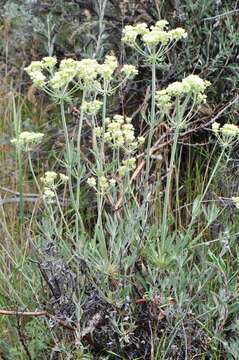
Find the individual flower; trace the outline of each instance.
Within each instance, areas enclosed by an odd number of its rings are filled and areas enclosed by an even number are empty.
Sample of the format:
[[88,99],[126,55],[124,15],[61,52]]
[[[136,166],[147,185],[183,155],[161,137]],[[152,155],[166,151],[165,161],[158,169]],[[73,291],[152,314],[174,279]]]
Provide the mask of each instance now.
[[66,175],[62,173],[59,174],[59,175],[62,182],[65,183],[69,180],[69,176]]
[[145,137],[143,136],[141,136],[137,138],[138,141],[140,145],[144,144],[145,140]]
[[43,65],[41,61],[32,61],[30,65],[27,67],[23,69],[30,75],[32,75],[30,74],[36,71],[41,71],[43,67]]
[[36,87],[43,88],[46,83],[46,77],[42,72],[43,67],[43,63],[40,61],[33,61],[29,66],[24,69],[27,72],[31,79],[33,83]]
[[112,178],[112,179],[109,180],[109,183],[111,187],[115,187],[116,183],[116,180]]
[[118,65],[118,63],[116,57],[112,55],[107,55],[104,62],[99,68],[99,74],[106,80],[110,80],[114,72]]
[[227,136],[231,137],[230,136],[234,137],[239,135],[239,127],[233,124],[229,124],[227,123],[223,125],[220,130],[222,134],[223,135]]
[[43,133],[39,133],[33,132],[23,131],[25,132],[20,133],[18,137],[11,140],[11,143],[17,146],[25,148],[26,150],[30,150],[36,146],[41,142],[44,135]]
[[54,187],[54,183],[58,175],[56,172],[52,171],[47,171],[46,173],[45,171],[44,177],[41,177],[40,179],[45,186],[49,188],[53,188]]
[[139,34],[135,28],[134,26],[130,25],[126,25],[124,29],[123,30],[123,35],[122,40],[123,42],[128,44],[129,46],[133,46],[135,42],[137,37]]
[[239,208],[239,196],[235,197],[232,197],[231,199],[238,210]]
[[95,130],[95,134],[98,138],[99,137],[102,135],[102,131],[103,131],[102,127],[96,127]]
[[136,160],[133,156],[132,158],[129,158],[125,160],[122,161],[123,165],[127,166],[130,170],[135,168],[136,166]]
[[135,25],[134,24],[134,29],[137,33],[139,35],[143,35],[149,32],[148,25],[145,23],[139,23]]
[[82,105],[82,110],[86,113],[90,115],[96,115],[99,111],[101,108],[103,103],[102,102],[98,100],[96,100],[89,102],[85,101]]
[[221,125],[217,122],[214,122],[212,125],[212,131],[216,134],[218,134],[220,126]]
[[41,64],[42,62],[42,68],[46,68],[50,69],[54,67],[57,63],[57,61],[56,57],[43,57]]
[[73,79],[75,75],[75,73],[73,72],[61,70],[56,72],[55,72],[54,76],[50,79],[48,83],[50,87],[54,90],[61,90],[61,89],[66,87]]
[[170,96],[179,96],[187,93],[191,90],[189,85],[186,83],[181,82],[177,81],[175,82],[174,82],[167,87],[167,94]]
[[91,177],[87,179],[87,184],[91,187],[96,187],[96,179],[93,177]]
[[169,31],[169,34],[172,40],[177,40],[182,39],[187,37],[187,33],[184,28],[179,27]]
[[124,177],[126,175],[128,168],[127,170],[127,166],[123,165],[121,165],[118,170],[119,175],[120,177]]
[[158,44],[167,45],[170,40],[170,36],[168,32],[157,29],[159,28],[153,27],[152,27],[150,32],[146,34],[142,37],[143,42],[150,47],[154,47],[158,45]]
[[156,22],[155,27],[156,28],[160,30],[164,30],[168,25],[169,24],[167,20],[160,20]]
[[108,186],[108,182],[105,176],[100,176],[98,180],[99,184],[99,187],[102,192],[106,191],[106,189],[107,189],[109,185]]
[[138,71],[135,66],[126,64],[122,67],[121,71],[126,77],[127,78],[132,78],[138,74]]
[[170,95],[168,94],[166,89],[163,90],[157,91],[156,90],[155,98],[157,107],[159,107],[163,112],[167,112],[171,109],[172,105],[172,99]]
[[56,196],[54,191],[47,187],[45,187],[43,193],[43,197],[44,201],[46,201],[48,203],[53,203],[55,198],[55,196]]
[[202,79],[197,75],[191,74],[182,80],[182,84],[187,85],[190,90],[193,93],[198,94],[203,93],[210,84],[210,82]]
[[90,89],[93,85],[96,89],[96,87],[100,87],[100,85],[96,80],[99,73],[100,64],[94,59],[84,59],[80,61],[79,61],[77,65],[77,77],[83,87],[90,87]]

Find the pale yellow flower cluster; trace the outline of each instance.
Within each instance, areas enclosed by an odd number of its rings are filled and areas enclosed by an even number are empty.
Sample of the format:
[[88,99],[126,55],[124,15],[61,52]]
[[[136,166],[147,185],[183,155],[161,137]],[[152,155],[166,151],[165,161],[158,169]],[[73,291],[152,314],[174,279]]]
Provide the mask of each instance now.
[[101,65],[99,65],[99,69],[98,71],[101,76],[106,80],[110,80],[114,72],[118,66],[118,63],[116,57],[111,55],[107,55],[105,59],[105,62]]
[[53,203],[55,198],[55,192],[51,189],[47,187],[44,187],[43,193],[43,197],[44,201],[48,203],[49,204]]
[[239,127],[236,125],[227,123],[222,126],[217,122],[214,122],[212,125],[212,129],[213,133],[217,136],[218,139],[220,144],[224,147],[229,147],[231,146],[239,140]]
[[[137,140],[134,134],[134,128],[131,122],[131,117],[125,117],[121,115],[115,115],[112,119],[106,118],[106,128],[104,136],[105,141],[109,143],[113,147],[118,148],[124,148],[130,150],[136,149],[139,144],[143,143],[144,139],[145,138],[141,137]],[[102,127],[98,127],[96,130],[96,134],[98,137],[102,135]]]
[[127,77],[125,78],[131,78],[135,77],[138,73],[138,71],[134,65],[130,65],[126,64],[122,67],[121,72],[122,73]]
[[61,183],[56,183],[55,182],[59,175],[61,182],[62,183],[66,183],[68,181],[69,177],[64,174],[61,173],[59,174],[53,171],[49,171],[45,172],[44,176],[40,178],[40,179],[44,185],[43,192],[43,198],[47,203],[51,203],[54,201],[56,194],[54,190],[56,190],[57,186]]
[[101,108],[103,103],[102,102],[98,100],[96,100],[89,102],[85,101],[82,105],[81,107],[83,111],[87,114],[92,115],[96,115],[99,111]]
[[[98,183],[100,192],[103,193],[104,193],[111,189],[109,188],[115,187],[116,183],[116,180],[112,178],[111,179],[107,179],[104,175],[98,177]],[[88,177],[87,183],[89,186],[96,189],[97,182],[95,177],[90,177],[89,179]]]
[[[106,81],[110,81],[118,65],[116,57],[111,55],[107,55],[103,64],[98,63],[98,61],[94,59],[85,59],[78,61],[71,58],[64,59],[60,62],[59,69],[56,69],[57,61],[55,57],[45,57],[40,61],[33,61],[28,67],[24,68],[31,78],[35,86],[40,88],[49,87],[51,90],[56,91],[66,88],[68,84],[72,82],[82,88],[91,87],[98,89],[102,89],[99,80],[102,79]],[[131,65],[125,67],[123,72],[126,78],[133,77],[133,75],[137,73],[136,69]]]
[[196,97],[197,102],[205,102],[206,96],[204,93],[206,89],[211,83],[202,79],[197,75],[192,74],[182,80],[181,82],[177,81],[169,85],[166,89],[162,90],[156,92],[156,103],[159,108],[164,111],[168,111],[171,107],[172,103],[172,99],[175,97],[179,97],[185,95],[192,95]]
[[141,40],[142,40],[144,44],[154,49],[158,45],[166,45],[174,41],[187,37],[186,31],[182,28],[178,28],[171,30],[167,31],[166,28],[168,26],[168,22],[165,20],[158,20],[155,25],[148,28],[147,24],[141,23],[134,25],[128,25],[124,27],[122,41],[128,45],[134,48],[137,38],[141,36]]
[[122,161],[123,166],[122,164],[119,168],[118,171],[120,177],[124,177],[126,174],[135,169],[136,165],[136,158],[132,157]]
[[45,70],[51,71],[54,67],[56,65],[57,61],[55,57],[45,57],[40,61],[33,61],[29,66],[25,68],[25,70],[29,75],[35,86],[42,88],[46,83],[47,78],[43,73],[44,69]]
[[58,176],[58,174],[56,172],[52,171],[47,171],[46,173],[45,171],[44,177],[41,177],[40,179],[43,183],[46,186],[51,187],[51,188],[55,186],[54,183],[56,179]]
[[232,137],[239,136],[239,127],[233,124],[226,123],[221,127],[220,128],[220,124],[216,122],[215,121],[212,125],[212,129],[215,134],[221,134],[225,136]]
[[41,142],[44,135],[43,133],[39,133],[33,132],[23,131],[25,132],[20,133],[18,137],[11,140],[11,143],[26,150],[30,150],[36,146]]

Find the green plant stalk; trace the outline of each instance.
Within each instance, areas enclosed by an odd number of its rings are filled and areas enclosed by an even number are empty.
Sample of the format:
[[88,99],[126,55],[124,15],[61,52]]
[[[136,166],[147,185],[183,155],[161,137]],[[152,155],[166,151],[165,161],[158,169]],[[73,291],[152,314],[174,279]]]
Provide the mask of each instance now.
[[[25,206],[24,202],[23,189],[24,177],[22,156],[22,152],[20,147],[17,147],[17,159],[18,171],[19,175],[18,180],[19,202],[19,209],[20,231],[22,230],[22,226],[24,221],[24,210]],[[13,118],[16,138],[18,138],[21,131],[21,120],[18,121],[18,115],[16,109],[16,105],[14,97],[13,100]]]
[[166,187],[163,208],[163,212],[161,228],[161,241],[162,249],[164,250],[165,243],[167,234],[167,217],[168,213],[169,201],[171,185],[173,170],[176,152],[178,139],[179,135],[179,129],[180,128],[176,127],[174,135],[173,143],[170,160],[169,170],[168,170]]
[[148,138],[146,154],[146,177],[145,181],[146,187],[146,195],[147,197],[148,188],[148,184],[150,168],[150,152],[152,141],[154,131],[155,117],[155,102],[156,82],[156,60],[155,55],[154,53],[152,64],[152,76],[151,80],[152,86],[151,108],[150,121],[150,125]]
[[[84,114],[83,109],[81,109],[78,132],[77,139],[77,148],[76,152],[77,168],[77,178],[76,197],[76,205],[77,211],[76,224],[76,237],[77,245],[79,242],[79,220],[81,223],[81,227],[83,223],[80,213],[80,199],[81,179],[80,175],[81,159],[81,135],[82,131],[83,119]],[[84,104],[86,95],[85,90],[83,90],[82,99],[82,105]]]
[[222,151],[213,170],[213,171],[206,186],[206,188],[205,188],[201,198],[200,203],[202,202],[208,190],[209,186],[210,186],[213,179],[215,175],[217,170],[218,170],[218,167],[225,153],[225,149],[227,148],[223,147]]
[[[103,97],[102,118],[102,140],[100,150],[99,158],[97,163],[99,163],[99,174],[97,175],[103,176],[104,164],[105,137],[104,139],[105,129],[106,110],[107,102],[108,83],[104,78],[104,90]],[[104,235],[103,224],[102,220],[103,206],[103,195],[100,190],[99,186],[98,184],[97,203],[97,221],[96,225],[95,240],[98,230],[100,234],[100,247],[102,251],[106,256],[107,254],[107,248]]]
[[[75,200],[72,181],[72,151],[70,145],[69,137],[66,122],[64,106],[64,100],[60,100],[61,117],[62,121],[65,139],[66,143],[67,161],[67,173],[69,180],[68,180],[70,196],[74,210],[75,210],[75,217],[76,229],[79,229],[79,222],[80,220],[81,227],[84,232],[84,226],[83,221],[79,212],[76,201]],[[77,236],[76,234],[77,238],[79,234],[79,231],[77,231]]]
[[23,225],[24,220],[25,206],[24,201],[23,190],[24,176],[23,167],[22,154],[20,149],[18,149],[17,152],[18,169],[19,173],[18,192],[19,190],[19,207],[20,211],[19,213],[20,225]]
[[[211,175],[205,189],[204,190],[203,194],[202,194],[199,202],[197,207],[195,211],[197,214],[197,211],[199,207],[203,201],[203,200],[216,173],[218,169],[218,168],[223,156],[224,156],[226,148],[224,146],[222,150],[222,151],[219,157]],[[193,225],[195,218],[192,218],[190,224],[189,224],[187,229],[187,233],[189,233]],[[194,240],[190,245],[193,245],[198,239],[198,235]]]

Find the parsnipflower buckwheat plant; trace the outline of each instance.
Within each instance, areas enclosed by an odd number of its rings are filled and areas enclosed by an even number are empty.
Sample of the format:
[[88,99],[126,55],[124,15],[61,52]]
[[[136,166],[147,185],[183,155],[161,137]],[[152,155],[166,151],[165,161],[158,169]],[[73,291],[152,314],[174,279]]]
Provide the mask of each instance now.
[[[100,243],[100,250],[103,254],[107,254],[107,235],[104,229],[104,222],[106,205],[114,209],[121,204],[134,202],[137,206],[141,206],[135,195],[132,180],[138,162],[137,157],[146,140],[146,148],[144,159],[146,164],[143,173],[144,188],[142,197],[143,221],[148,222],[149,177],[155,158],[151,157],[151,148],[157,128],[163,121],[167,122],[173,136],[173,141],[164,197],[161,223],[161,243],[165,244],[168,231],[167,223],[171,185],[178,140],[181,130],[186,128],[197,112],[197,108],[206,101],[206,91],[210,83],[194,74],[168,85],[165,89],[156,89],[156,80],[157,70],[165,60],[165,56],[179,40],[184,40],[188,35],[183,28],[170,29],[167,20],[160,20],[153,26],[149,27],[144,23],[126,26],[123,31],[122,41],[141,56],[151,68],[151,109],[145,118],[149,130],[137,137],[130,116],[124,116],[120,114],[113,114],[107,117],[108,99],[122,84],[138,75],[138,69],[132,64],[119,65],[115,56],[107,54],[103,62],[92,59],[84,59],[79,61],[71,58],[62,60],[58,63],[56,57],[46,57],[39,61],[32,62],[26,69],[35,86],[41,89],[60,105],[61,115],[66,144],[65,168],[64,183],[68,185],[71,202],[75,215],[75,226],[77,249],[81,251],[80,233],[85,234],[85,228],[80,209],[80,203],[82,183],[96,195],[97,213],[94,241]],[[65,103],[70,103],[77,94],[80,111],[76,142],[69,138],[65,108]],[[50,203],[57,197],[56,191],[58,175],[50,171],[42,178],[44,199]],[[85,163],[82,158],[81,146],[82,142],[82,130],[85,118],[87,118],[87,126],[91,126],[92,146],[90,153],[94,160]]]
[[[151,164],[150,159],[150,150],[156,123],[155,110],[156,82],[156,67],[161,65],[167,52],[175,45],[178,40],[187,38],[187,33],[183,28],[179,28],[168,30],[168,26],[169,24],[167,20],[162,19],[162,20],[157,21],[155,25],[149,28],[146,23],[140,23],[133,25],[127,25],[123,30],[123,34],[122,41],[142,56],[146,62],[151,66],[151,107],[150,116],[148,116],[149,132],[147,142],[146,168],[145,191],[148,192],[148,181]],[[166,105],[168,105],[168,101],[166,101]],[[164,99],[164,101],[168,99]]]

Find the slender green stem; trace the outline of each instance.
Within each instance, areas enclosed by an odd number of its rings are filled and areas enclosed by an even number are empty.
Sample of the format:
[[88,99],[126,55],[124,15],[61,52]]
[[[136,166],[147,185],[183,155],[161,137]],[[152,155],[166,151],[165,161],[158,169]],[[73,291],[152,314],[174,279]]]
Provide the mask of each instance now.
[[[69,180],[68,180],[70,196],[75,213],[76,219],[75,217],[76,227],[76,233],[77,239],[78,241],[79,227],[79,222],[80,220],[81,227],[84,231],[84,225],[81,216],[79,212],[79,207],[75,199],[73,188],[72,179],[72,167],[73,157],[71,145],[69,139],[68,131],[66,123],[65,113],[64,106],[64,100],[61,100],[60,102],[61,116],[63,127],[66,144],[66,159],[67,165],[66,167]],[[80,142],[79,145],[80,147]],[[78,181],[78,176],[77,179]]]
[[[20,216],[19,215],[20,223],[20,231],[22,231],[22,227],[24,220],[24,210],[25,206],[24,202],[23,189],[24,175],[23,168],[22,149],[18,145],[17,150],[17,159],[18,171],[19,175],[18,178],[18,182],[19,200],[20,200],[19,204]],[[16,138],[19,138],[19,134],[21,133],[21,111],[17,112],[15,99],[13,96],[13,119],[15,131]]]
[[179,135],[179,130],[177,127],[175,130],[173,144],[171,152],[170,163],[167,176],[167,181],[166,185],[164,201],[163,210],[163,214],[161,228],[161,239],[162,249],[164,249],[165,242],[167,234],[167,219],[169,203],[171,185],[173,170],[176,152],[178,139]]
[[99,170],[103,171],[103,167],[105,155],[104,153],[105,141],[105,136],[104,138],[105,132],[105,123],[106,115],[107,97],[108,87],[108,83],[104,78],[104,88],[103,99],[102,116],[102,136],[101,151],[100,164],[101,169]]
[[208,190],[215,175],[217,170],[218,170],[218,167],[225,153],[225,147],[223,147],[222,151],[213,170],[208,182],[201,197],[200,203],[202,202]]
[[[154,130],[155,120],[155,102],[156,82],[156,58],[154,55],[152,63],[152,88],[151,107],[150,122],[149,127],[150,125],[149,132],[147,145],[146,156],[146,178],[145,180],[146,190],[148,193],[148,184],[150,169],[150,152]],[[146,195],[147,197],[147,192]]]
[[24,214],[25,208],[23,192],[23,184],[24,180],[23,165],[21,149],[19,147],[17,150],[17,157],[19,176],[18,186],[19,196],[19,208],[20,212],[19,217],[20,221],[20,225],[23,225],[24,219]]
[[[79,241],[79,221],[80,221],[82,226],[83,222],[80,213],[80,199],[81,179],[81,174],[80,176],[81,170],[81,137],[82,131],[83,119],[84,113],[82,108],[81,110],[78,129],[77,142],[76,158],[77,162],[77,178],[76,197],[76,206],[77,210],[76,223],[76,236],[77,244]],[[82,104],[84,104],[86,95],[85,91],[83,91],[82,98]]]
[[[104,155],[105,147],[105,137],[104,139],[105,130],[106,108],[107,104],[108,82],[108,81],[104,79],[104,89],[103,98],[102,119],[102,134],[100,152],[97,164],[99,164],[97,169],[98,173],[98,176],[103,176],[104,172],[104,163],[105,153]],[[101,190],[99,187],[99,181],[98,183],[97,204],[97,220],[95,234],[95,241],[98,233],[99,237],[100,245],[100,247],[106,256],[107,254],[107,247],[105,241],[103,226],[102,218],[103,208],[103,200],[104,194],[102,194]]]

